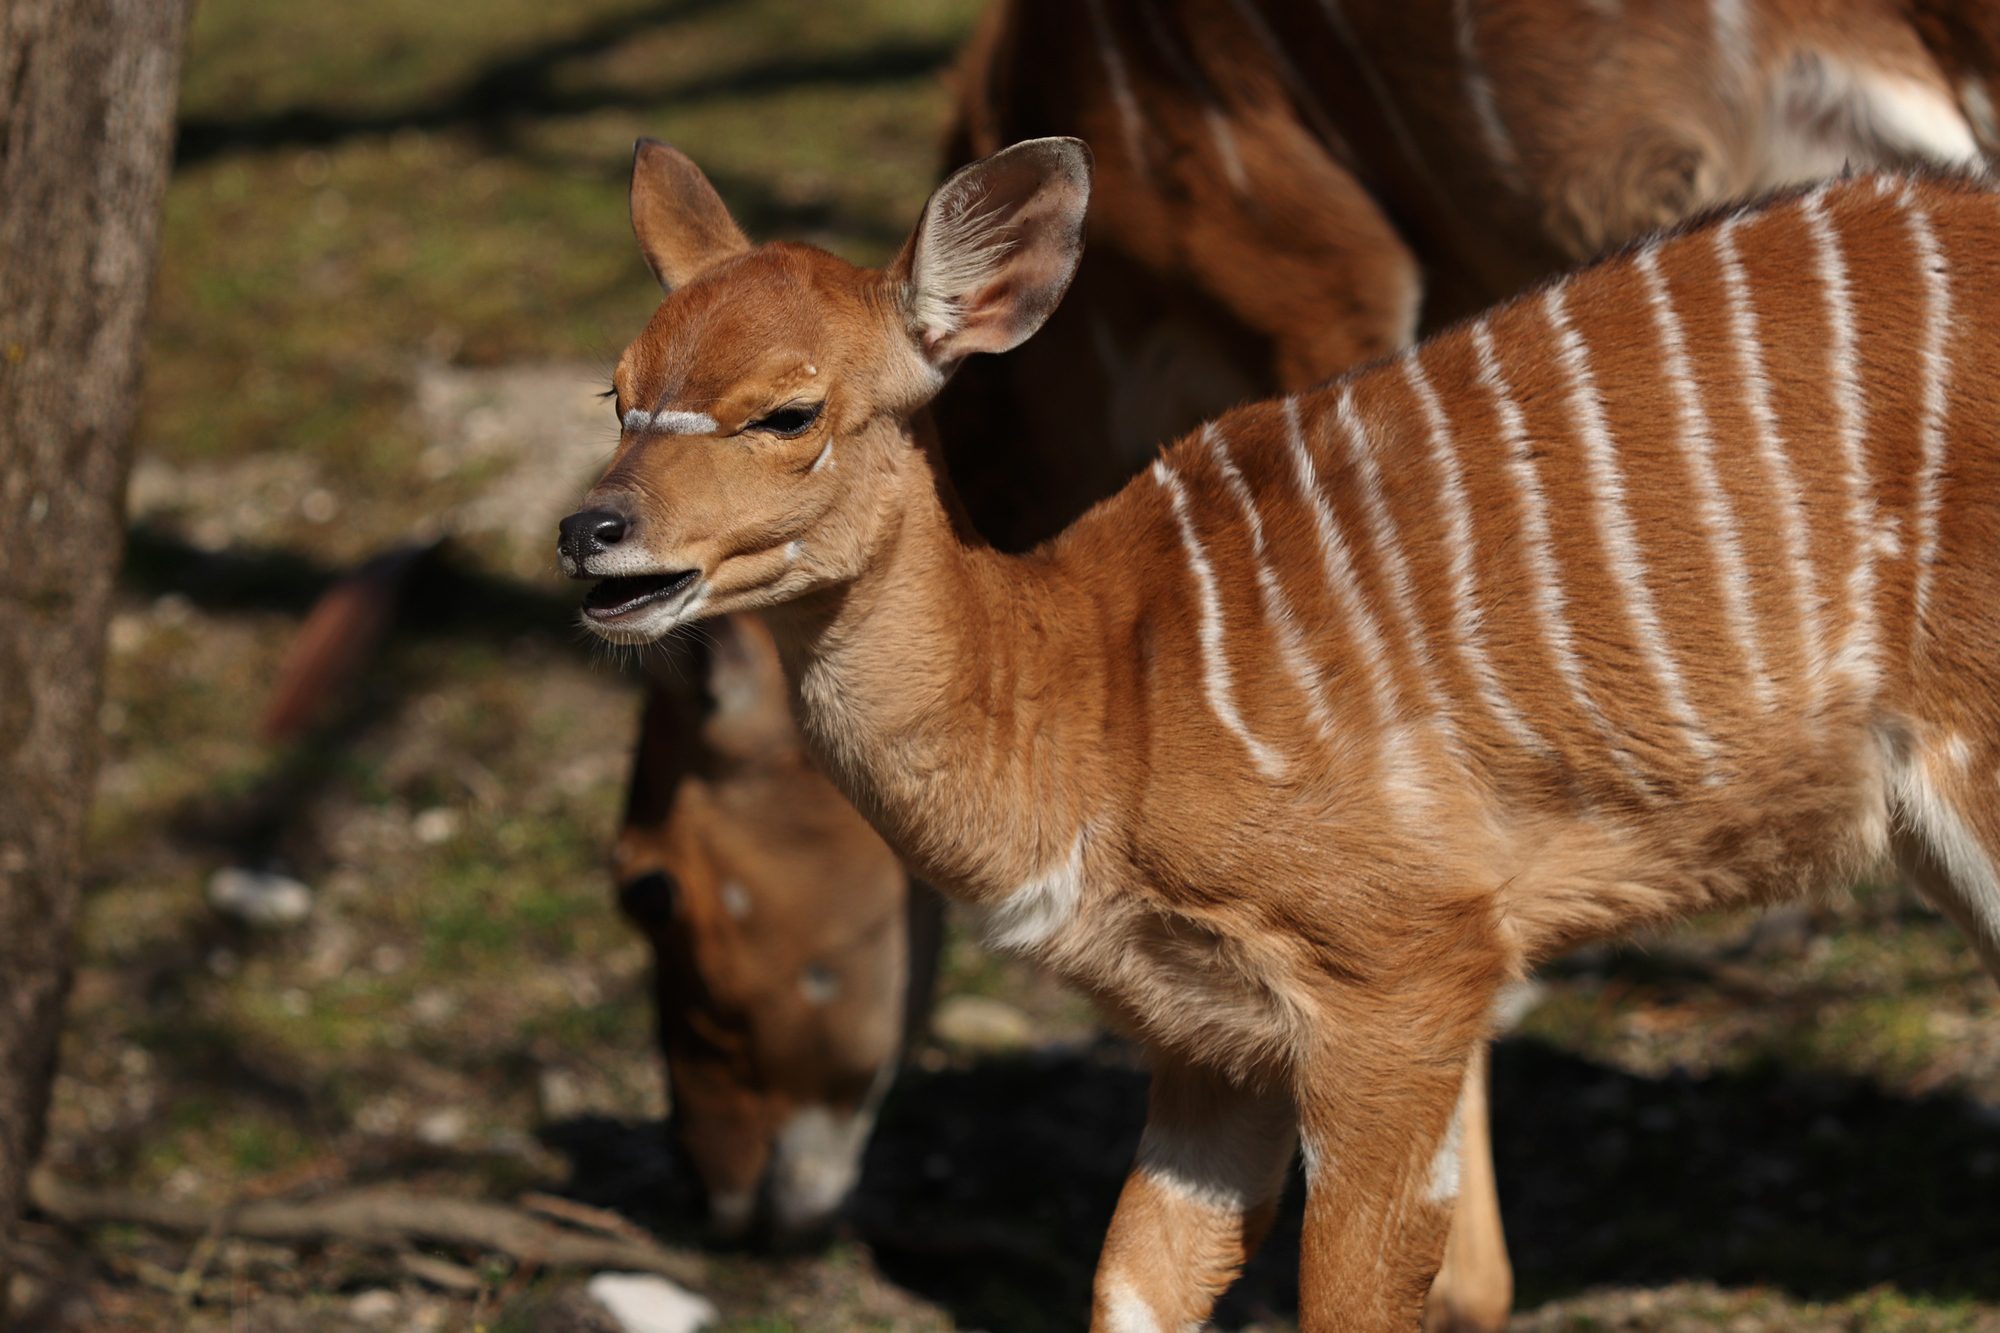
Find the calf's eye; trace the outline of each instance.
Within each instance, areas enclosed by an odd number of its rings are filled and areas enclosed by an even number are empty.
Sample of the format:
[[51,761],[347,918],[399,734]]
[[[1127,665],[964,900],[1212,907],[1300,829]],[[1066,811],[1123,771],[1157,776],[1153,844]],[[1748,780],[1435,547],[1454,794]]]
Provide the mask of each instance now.
[[776,410],[750,423],[749,429],[782,437],[795,437],[807,430],[818,420],[823,407],[821,403],[799,405],[790,405]]

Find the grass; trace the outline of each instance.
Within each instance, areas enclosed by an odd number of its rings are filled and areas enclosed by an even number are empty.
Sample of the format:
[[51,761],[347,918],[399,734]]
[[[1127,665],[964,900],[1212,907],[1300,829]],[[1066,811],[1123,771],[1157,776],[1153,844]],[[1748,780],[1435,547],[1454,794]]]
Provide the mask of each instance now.
[[[140,527],[113,636],[105,716],[108,752],[90,850],[90,891],[50,1152],[77,1179],[212,1199],[385,1177],[467,1192],[570,1187],[686,1234],[655,1164],[661,1093],[651,1042],[647,952],[611,912],[604,868],[634,716],[631,682],[580,650],[511,536],[474,533],[455,549],[498,589],[489,608],[426,608],[309,743],[275,748],[255,725],[302,609],[346,563],[442,524],[532,459],[444,455],[417,398],[441,376],[550,363],[596,381],[656,301],[625,223],[626,168],[635,135],[669,138],[705,165],[752,234],[812,239],[864,262],[891,254],[933,180],[947,99],[943,71],[977,15],[977,0],[874,0],[810,7],[779,0],[499,0],[454,8],[365,0],[320,8],[203,0],[187,64],[180,163],[169,192],[141,428]],[[1872,1277],[1867,1253],[1797,1229],[1759,1232],[1772,1201],[1685,1189],[1688,1160],[1717,1176],[1812,1169],[1861,1181],[1866,1206],[1900,1217],[1900,1180],[1942,1175],[1938,1143],[1973,1145],[1938,1199],[1957,1207],[2000,1140],[1960,1120],[2000,1097],[2000,1003],[1952,932],[1888,891],[1825,908],[1826,942],[1740,951],[1745,921],[1724,921],[1565,969],[1502,1062],[1500,1124],[1530,1328],[1996,1329],[2000,1292],[1959,1253],[2000,1232],[1976,1215],[1920,1224]],[[1075,1041],[1092,1030],[1079,1002],[952,935],[944,989],[1016,1004],[1056,1046],[988,1063],[932,1045],[888,1109],[859,1242],[815,1258],[716,1257],[713,1292],[734,1330],[1073,1328],[1090,1258],[1130,1149],[1140,1098],[1124,1052]],[[335,1248],[321,1255],[231,1251],[252,1302],[305,1328],[336,1328],[352,1294],[385,1284],[439,1328],[532,1328],[557,1282],[493,1273],[511,1308],[428,1292],[371,1256]],[[91,1301],[101,1327],[230,1328],[236,1296],[180,1303],[132,1276],[137,1260],[179,1271],[186,1248],[108,1229]],[[203,901],[210,873],[231,864],[285,868],[315,888],[313,919],[293,932],[258,934],[219,920]],[[1281,1251],[1253,1279],[1232,1326],[1286,1328]],[[1812,1146],[1811,1125],[1846,1115],[1880,1122],[1870,1147]],[[1747,1261],[1702,1248],[1714,1232],[1763,1236]],[[1805,1148],[1755,1127],[1802,1116]],[[1880,1155],[1850,1171],[1841,1152]]]

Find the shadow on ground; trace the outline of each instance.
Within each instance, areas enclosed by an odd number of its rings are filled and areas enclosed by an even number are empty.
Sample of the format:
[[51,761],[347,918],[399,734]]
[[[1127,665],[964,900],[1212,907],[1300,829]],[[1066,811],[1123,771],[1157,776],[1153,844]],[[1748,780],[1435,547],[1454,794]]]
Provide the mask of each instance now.
[[[1597,1287],[1695,1280],[1774,1287],[1806,1300],[1835,1300],[1884,1283],[1934,1298],[2000,1299],[2000,1121],[1984,1106],[1954,1095],[1902,1098],[1858,1078],[1773,1069],[1705,1076],[1636,1077],[1530,1040],[1502,1043],[1494,1061],[1499,1176],[1523,1306]],[[888,1278],[946,1308],[961,1326],[1061,1331],[1085,1326],[1091,1269],[1144,1113],[1144,1079],[1122,1049],[1108,1044],[1089,1051],[990,1061],[968,1069],[905,1075],[884,1114],[852,1225]],[[684,1239],[695,1200],[666,1149],[659,1125],[574,1121],[550,1131],[550,1143],[572,1156],[579,1196],[626,1209]],[[1294,1313],[1301,1188],[1294,1179],[1277,1230],[1223,1307],[1222,1327]]]

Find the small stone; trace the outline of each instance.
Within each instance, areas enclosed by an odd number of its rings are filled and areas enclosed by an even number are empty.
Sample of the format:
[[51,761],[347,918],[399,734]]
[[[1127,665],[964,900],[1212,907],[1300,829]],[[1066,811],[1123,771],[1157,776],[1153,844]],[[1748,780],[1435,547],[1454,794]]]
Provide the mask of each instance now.
[[353,1319],[366,1324],[385,1325],[396,1319],[400,1309],[400,1302],[395,1293],[385,1289],[374,1289],[357,1294],[349,1303],[348,1312]]
[[308,521],[315,524],[324,524],[337,517],[340,510],[339,498],[330,490],[320,486],[309,491],[301,498],[299,505],[301,515]]
[[656,1275],[628,1273],[600,1273],[586,1284],[587,1293],[610,1313],[625,1333],[693,1333],[718,1321],[716,1308],[708,1300]]
[[577,1117],[589,1110],[589,1101],[578,1078],[568,1070],[557,1067],[546,1067],[540,1071],[537,1082],[538,1099],[542,1120],[549,1122],[559,1122]]
[[455,1107],[440,1109],[425,1116],[416,1126],[415,1135],[420,1141],[433,1146],[450,1146],[463,1140],[469,1128],[469,1118],[464,1110]]
[[948,998],[938,1006],[931,1023],[932,1032],[941,1042],[965,1049],[992,1052],[1022,1049],[1032,1043],[1034,1035],[1032,1022],[1024,1013],[1010,1005],[987,997],[960,995]]
[[462,822],[458,811],[436,806],[418,813],[412,821],[412,832],[417,841],[425,845],[437,845],[449,840],[458,833]]
[[237,867],[228,867],[215,872],[208,884],[208,902],[219,913],[258,929],[285,929],[305,921],[311,913],[313,898],[311,889],[300,881],[278,873]]

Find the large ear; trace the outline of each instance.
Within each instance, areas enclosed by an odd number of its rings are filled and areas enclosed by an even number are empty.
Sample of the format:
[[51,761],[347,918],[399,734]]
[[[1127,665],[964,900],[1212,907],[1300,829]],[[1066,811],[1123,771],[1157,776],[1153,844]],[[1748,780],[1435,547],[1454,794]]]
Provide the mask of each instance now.
[[672,290],[720,260],[749,249],[749,244],[706,176],[686,155],[659,140],[640,138],[635,146],[630,195],[631,224],[647,263],[664,289]]
[[907,314],[926,361],[942,372],[970,353],[1002,353],[1026,340],[1048,318],[1071,282],[1082,254],[1084,223],[1091,183],[1092,157],[1087,145],[1075,138],[1045,138],[1018,143],[954,173],[932,196],[894,271],[904,280]]

